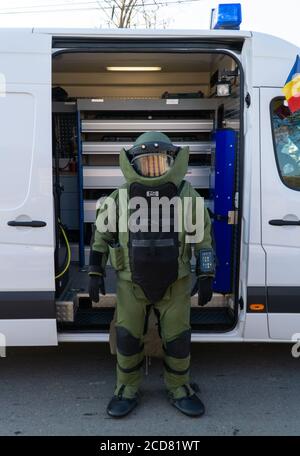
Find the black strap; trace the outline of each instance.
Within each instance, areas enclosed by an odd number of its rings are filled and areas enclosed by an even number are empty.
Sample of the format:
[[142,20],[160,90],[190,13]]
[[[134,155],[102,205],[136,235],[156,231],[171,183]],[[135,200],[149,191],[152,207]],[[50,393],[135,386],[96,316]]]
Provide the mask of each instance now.
[[144,325],[143,334],[144,335],[147,333],[148,327],[149,316],[151,311],[152,306],[153,305],[149,304],[147,305],[146,306],[146,313],[144,321]]
[[127,368],[127,369],[120,366],[120,365],[118,362],[117,364],[120,370],[125,373],[131,373],[141,368],[144,362],[144,360],[143,360],[135,366],[131,368]]
[[184,179],[180,184],[177,191],[177,195],[178,193],[179,197],[185,185],[186,181]]
[[[161,323],[160,318],[161,320],[160,311],[155,307],[153,307],[155,315],[156,315],[158,328],[158,333],[161,340],[162,338]],[[163,350],[164,349],[164,345],[162,345]]]
[[126,385],[124,384],[122,384],[119,390],[117,395],[120,400],[122,399],[122,395]]
[[132,246],[135,247],[169,247],[174,245],[174,240],[175,239],[172,238],[168,239],[133,239],[132,242]]
[[136,352],[132,354],[129,354],[119,349],[121,348],[117,346],[117,350],[121,355],[126,356],[130,356],[140,353],[144,350],[144,343],[142,343]]
[[192,395],[192,394],[189,389],[187,385],[185,384],[182,385],[185,390],[188,397]]
[[184,375],[188,372],[190,368],[189,367],[186,369],[182,371],[179,371],[172,368],[164,361],[163,363],[166,370],[171,373],[178,375]]

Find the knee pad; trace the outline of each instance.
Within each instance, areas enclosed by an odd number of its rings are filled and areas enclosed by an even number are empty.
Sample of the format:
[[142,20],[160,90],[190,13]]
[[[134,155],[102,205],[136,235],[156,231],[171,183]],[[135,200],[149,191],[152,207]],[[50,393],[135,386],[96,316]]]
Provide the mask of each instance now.
[[176,358],[186,358],[190,353],[191,333],[191,329],[190,329],[183,332],[175,339],[170,342],[166,342],[165,347],[165,351],[166,355]]
[[141,346],[141,342],[140,339],[135,337],[124,327],[120,326],[116,326],[116,336],[117,348],[119,352],[119,353],[125,356],[131,356],[136,354],[142,351],[143,349],[143,343]]

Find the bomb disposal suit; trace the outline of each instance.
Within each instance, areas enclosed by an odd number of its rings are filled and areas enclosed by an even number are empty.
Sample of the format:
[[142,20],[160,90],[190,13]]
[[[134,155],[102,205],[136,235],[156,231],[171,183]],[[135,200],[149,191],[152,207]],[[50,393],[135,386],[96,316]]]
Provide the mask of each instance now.
[[196,258],[197,292],[200,306],[211,300],[214,271],[214,257],[212,249],[211,222],[202,197],[183,179],[187,171],[189,155],[188,147],[181,148],[174,146],[166,135],[158,132],[146,132],[139,137],[131,149],[120,153],[120,166],[127,183],[104,199],[98,208],[91,248],[89,272],[90,278],[89,293],[93,301],[99,301],[99,290],[104,294],[105,266],[109,255],[111,264],[117,272],[116,338],[117,342],[117,380],[115,392],[107,411],[111,416],[121,416],[129,412],[136,403],[137,393],[142,379],[143,351],[143,339],[147,326],[147,317],[152,306],[157,317],[164,351],[164,379],[170,401],[184,413],[198,415],[204,412],[203,404],[199,407],[200,402],[189,382],[191,328],[190,323],[190,308],[191,282],[190,263],[193,247]]

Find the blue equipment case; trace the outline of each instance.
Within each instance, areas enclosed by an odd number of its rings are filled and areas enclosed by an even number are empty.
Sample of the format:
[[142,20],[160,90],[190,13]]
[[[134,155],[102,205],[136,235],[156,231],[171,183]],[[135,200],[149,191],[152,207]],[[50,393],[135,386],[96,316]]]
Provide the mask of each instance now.
[[215,131],[215,142],[216,146],[215,153],[215,181],[213,185],[214,214],[213,221],[213,230],[215,243],[216,261],[216,274],[213,286],[214,291],[223,294],[232,292],[232,282],[233,260],[232,256],[233,250],[233,231],[234,225],[228,224],[228,212],[234,210],[235,165],[237,138],[237,133],[231,129],[220,129]]

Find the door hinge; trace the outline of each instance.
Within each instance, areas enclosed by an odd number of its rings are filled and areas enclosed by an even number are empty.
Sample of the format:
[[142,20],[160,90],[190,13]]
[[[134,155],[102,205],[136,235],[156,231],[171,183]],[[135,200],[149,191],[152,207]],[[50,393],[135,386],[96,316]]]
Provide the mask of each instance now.
[[251,97],[249,93],[250,92],[248,92],[245,98],[245,100],[247,108],[249,108],[251,104]]
[[243,310],[244,308],[244,301],[242,296],[240,297],[238,302],[239,302],[240,309]]

